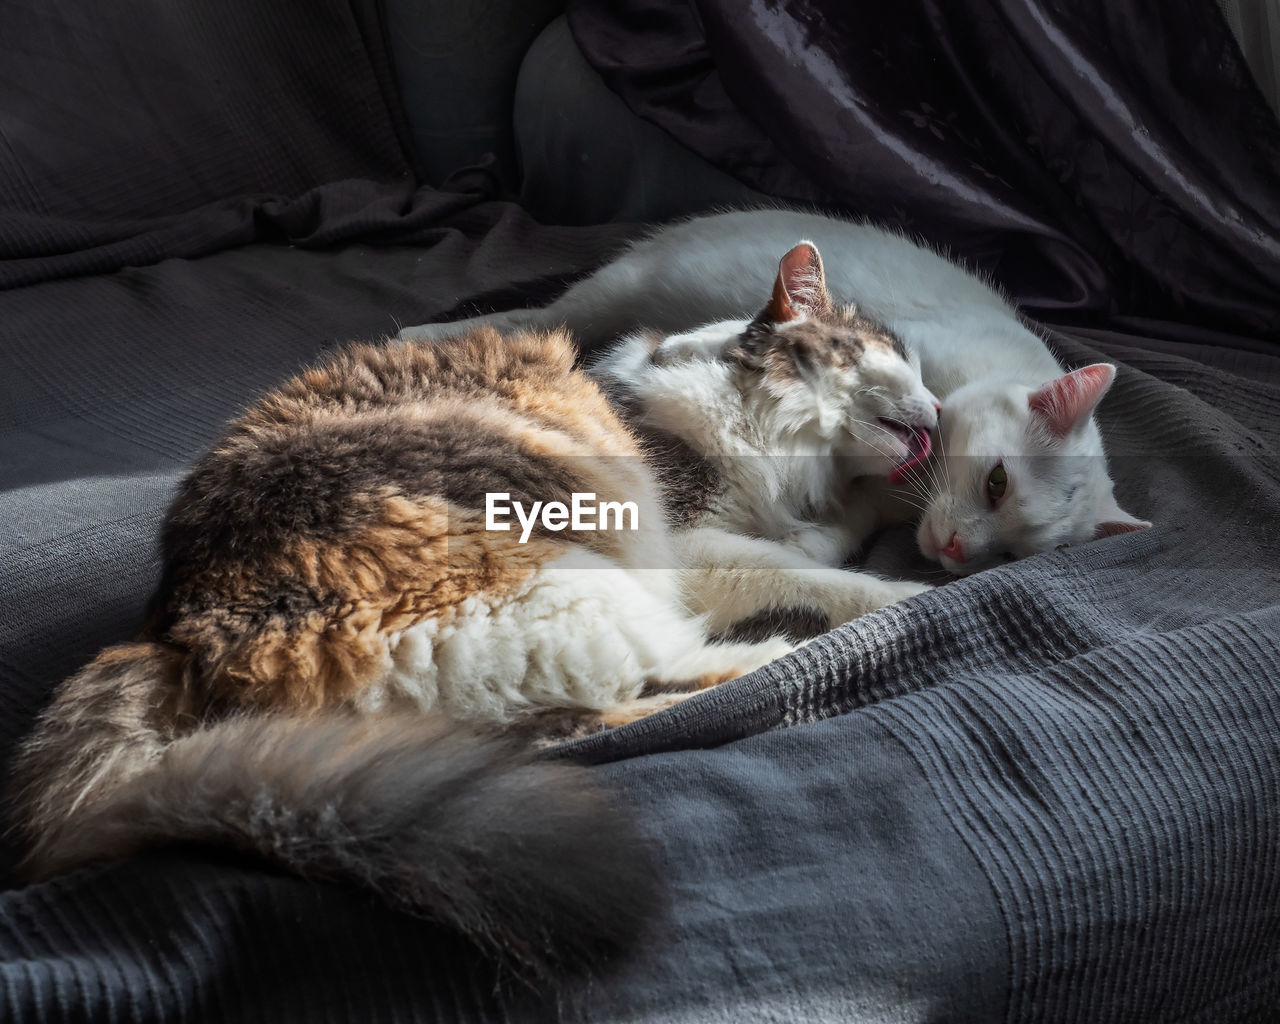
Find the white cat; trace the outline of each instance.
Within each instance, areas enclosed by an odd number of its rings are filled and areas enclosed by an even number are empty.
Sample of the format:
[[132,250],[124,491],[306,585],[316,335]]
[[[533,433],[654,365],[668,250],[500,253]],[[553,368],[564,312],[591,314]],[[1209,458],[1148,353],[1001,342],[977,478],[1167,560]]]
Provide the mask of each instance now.
[[[543,309],[509,311],[478,319],[499,326],[564,324],[591,349],[641,326],[669,334],[686,331],[708,321],[748,317],[768,278],[771,259],[800,239],[809,239],[825,254],[828,285],[838,301],[850,301],[902,339],[919,364],[925,385],[944,402],[937,457],[927,467],[931,485],[918,533],[920,550],[955,574],[968,574],[1004,560],[1150,526],[1117,506],[1093,410],[1115,378],[1112,366],[1100,363],[1068,373],[998,292],[948,260],[898,235],[871,226],[798,211],[771,209],[715,214],[660,228]],[[407,328],[402,337],[441,336],[476,322]]]

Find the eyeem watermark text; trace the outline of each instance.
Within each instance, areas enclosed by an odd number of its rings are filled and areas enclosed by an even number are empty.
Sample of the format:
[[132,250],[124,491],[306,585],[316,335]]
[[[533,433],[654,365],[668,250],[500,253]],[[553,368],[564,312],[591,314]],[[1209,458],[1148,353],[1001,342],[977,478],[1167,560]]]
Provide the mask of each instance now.
[[596,494],[592,492],[572,492],[570,505],[557,501],[546,502],[536,501],[528,509],[520,502],[511,502],[509,492],[487,492],[486,497],[486,531],[506,531],[513,528],[509,520],[513,512],[521,527],[520,543],[526,543],[534,526],[539,520],[546,530],[557,532],[567,529],[575,531],[638,529],[638,508],[635,502],[596,501]]

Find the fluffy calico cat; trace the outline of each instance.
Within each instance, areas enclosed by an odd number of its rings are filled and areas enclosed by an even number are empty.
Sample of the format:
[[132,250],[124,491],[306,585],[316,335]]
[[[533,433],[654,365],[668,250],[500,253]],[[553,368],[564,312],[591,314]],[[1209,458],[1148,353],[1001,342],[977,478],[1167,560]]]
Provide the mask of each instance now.
[[[936,455],[922,476],[932,482],[917,535],[921,552],[955,574],[971,573],[1001,561],[1150,526],[1117,506],[1093,410],[1113,382],[1114,368],[1101,363],[1068,373],[997,292],[956,265],[902,237],[870,226],[803,212],[775,209],[716,214],[661,228],[543,309],[517,310],[478,318],[480,323],[566,325],[589,346],[605,344],[641,326],[666,333],[688,331],[706,320],[745,316],[761,286],[765,253],[780,251],[799,238],[811,238],[826,256],[830,288],[838,299],[850,300],[901,338],[920,365],[923,381],[943,402]],[[478,321],[407,328],[401,337],[442,336]]]
[[[708,635],[776,605],[817,571],[805,594],[834,624],[922,589],[819,566],[801,552],[815,542],[803,516],[830,503],[837,456],[863,460],[864,471],[886,474],[927,454],[934,402],[888,331],[827,297],[817,252],[802,246],[786,256],[762,314],[703,332],[725,356],[702,374],[708,429],[661,418],[660,387],[640,388],[637,420],[697,446],[707,471],[681,476],[652,439],[647,450],[575,360],[573,343],[561,330],[500,334],[486,327],[438,344],[358,346],[280,387],[238,420],[184,480],[163,529],[164,571],[142,639],[110,648],[60,687],[17,758],[11,807],[30,848],[23,868],[32,879],[172,840],[226,843],[313,877],[355,881],[410,909],[445,921],[531,975],[545,978],[627,945],[652,909],[657,886],[635,826],[570,766],[532,762],[519,746],[531,731],[594,728],[628,722],[788,653],[788,641],[711,642]],[[804,473],[734,476],[728,456],[802,453]],[[565,530],[578,495],[617,516]],[[644,342],[642,362],[656,368],[675,353]],[[894,450],[867,433],[867,422],[903,439]]]

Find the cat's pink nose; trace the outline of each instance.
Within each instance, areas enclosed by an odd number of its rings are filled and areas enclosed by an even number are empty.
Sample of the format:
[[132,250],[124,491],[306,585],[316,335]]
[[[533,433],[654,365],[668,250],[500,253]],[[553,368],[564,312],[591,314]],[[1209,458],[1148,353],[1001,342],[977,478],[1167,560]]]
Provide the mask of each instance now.
[[963,563],[965,560],[962,545],[957,533],[953,533],[949,541],[944,547],[940,549],[940,554],[958,563]]
[[940,414],[942,410],[942,406],[940,402],[935,399],[932,404],[935,409],[936,413]]

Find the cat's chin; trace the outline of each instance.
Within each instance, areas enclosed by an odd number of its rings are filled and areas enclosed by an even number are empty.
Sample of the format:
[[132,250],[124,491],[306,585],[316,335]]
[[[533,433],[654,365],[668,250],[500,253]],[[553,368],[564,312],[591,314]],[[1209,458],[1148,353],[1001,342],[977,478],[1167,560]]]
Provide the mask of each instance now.
[[930,561],[936,563],[951,576],[964,577],[990,567],[986,561],[959,563],[943,555],[934,548],[927,547],[922,541],[918,546],[921,554]]

